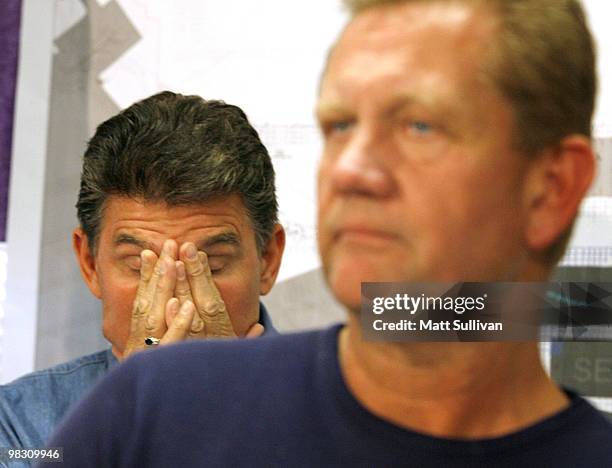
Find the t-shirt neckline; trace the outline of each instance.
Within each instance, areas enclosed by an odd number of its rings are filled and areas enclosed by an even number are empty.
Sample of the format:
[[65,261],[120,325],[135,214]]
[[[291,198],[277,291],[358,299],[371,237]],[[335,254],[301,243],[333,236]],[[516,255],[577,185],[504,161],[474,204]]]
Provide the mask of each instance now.
[[578,424],[580,420],[594,410],[589,403],[577,394],[567,389],[563,389],[570,401],[567,407],[531,426],[503,436],[477,440],[471,440],[436,437],[398,426],[373,414],[364,407],[349,390],[341,370],[338,356],[338,340],[340,331],[344,325],[338,324],[328,329],[322,344],[327,348],[325,354],[331,357],[332,370],[327,383],[330,387],[330,394],[337,396],[337,401],[345,418],[354,419],[355,427],[369,427],[368,432],[380,439],[381,443],[395,446],[403,440],[411,444],[418,443],[425,450],[433,450],[442,451],[455,456],[468,456],[489,454],[510,451],[522,451],[533,444],[541,444],[553,439],[558,432],[570,430]]

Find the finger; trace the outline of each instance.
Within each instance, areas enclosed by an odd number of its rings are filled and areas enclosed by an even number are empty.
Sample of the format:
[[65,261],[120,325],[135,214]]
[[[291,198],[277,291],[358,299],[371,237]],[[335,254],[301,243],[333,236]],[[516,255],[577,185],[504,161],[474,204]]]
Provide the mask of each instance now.
[[262,336],[264,332],[265,331],[264,326],[259,323],[255,323],[247,332],[245,336],[247,338],[254,338]]
[[[185,264],[180,260],[175,261],[177,276],[175,291],[175,296],[181,305],[187,301],[194,302],[191,292],[190,286],[186,276]],[[190,336],[195,337],[204,331],[204,323],[197,313],[196,313],[192,322],[190,332]]]
[[178,246],[176,241],[172,239],[168,239],[164,241],[162,247],[162,251],[160,256],[166,256],[172,260],[177,260]]
[[149,282],[152,276],[154,269],[155,264],[158,259],[157,255],[153,251],[148,249],[143,249],[140,254],[141,263],[140,272],[140,282],[145,285]]
[[152,304],[159,281],[166,270],[164,259],[170,259],[173,261],[176,254],[176,242],[172,240],[166,240],[162,246],[162,250],[159,257],[154,265],[153,272],[147,285],[145,293],[143,296]]
[[176,273],[174,263],[166,258],[160,258],[158,269],[158,279],[154,287],[151,291],[152,296],[151,301],[151,306],[145,319],[145,328],[147,336],[153,336],[159,338],[166,330],[165,310],[167,304],[173,296]]
[[[150,301],[153,297],[158,282],[161,276],[160,267],[162,263],[161,260],[167,258],[174,260],[176,256],[177,246],[174,240],[169,239],[169,240],[164,241],[159,258],[155,257],[157,261],[152,264],[152,272],[144,294],[142,295]],[[150,251],[153,255],[155,255],[154,252]]]
[[155,265],[158,259],[156,254],[153,251],[144,249],[140,255],[141,261],[140,274],[140,278],[135,298],[133,304],[128,338],[124,352],[122,357],[126,357],[135,350],[141,348],[144,343],[145,328],[144,321],[150,307],[150,302],[146,298],[146,291],[153,274]]
[[136,302],[141,299],[145,295],[148,285],[152,278],[155,266],[158,259],[157,255],[151,250],[146,249],[141,251],[140,258],[141,262],[140,273],[140,278],[135,299]]
[[152,336],[159,338],[166,332],[165,309],[168,302],[174,293],[176,278],[176,273],[175,262],[173,256],[177,253],[172,251],[173,247],[176,249],[176,242],[169,240],[164,242],[161,254],[155,267],[152,278],[147,287],[146,300],[150,301],[151,305],[149,310],[145,319],[145,332],[147,336]]
[[166,328],[170,328],[171,324],[179,310],[180,304],[177,298],[171,298],[168,302],[165,309],[165,314]]
[[[175,312],[168,312],[169,315],[175,315],[175,317],[167,331],[161,339],[160,341],[160,345],[164,345],[181,341],[186,339],[189,334],[191,324],[193,317],[195,314],[195,306],[191,301],[187,301]],[[177,300],[168,302],[168,307],[174,308],[178,308],[179,303]]]
[[204,323],[205,336],[210,337],[234,337],[236,336],[224,302],[213,280],[205,252],[198,252],[194,244],[189,242],[182,245],[179,251],[179,256],[185,267],[187,276],[197,313]]
[[176,279],[175,292],[174,294],[181,304],[188,300],[193,301],[190,286],[186,275],[185,264],[180,260],[175,261],[176,271]]

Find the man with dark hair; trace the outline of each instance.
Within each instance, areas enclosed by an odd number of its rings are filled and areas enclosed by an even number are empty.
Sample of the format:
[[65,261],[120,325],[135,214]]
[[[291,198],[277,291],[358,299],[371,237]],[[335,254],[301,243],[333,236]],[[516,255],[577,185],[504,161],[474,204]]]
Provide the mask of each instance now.
[[[42,447],[65,412],[116,362],[139,350],[191,338],[258,336],[273,329],[259,296],[270,292],[278,273],[285,241],[283,228],[278,224],[273,166],[267,151],[240,108],[218,101],[206,101],[199,97],[162,92],[137,103],[100,125],[85,151],[77,208],[80,225],[73,233],[73,244],[84,280],[91,291],[102,302],[104,335],[113,348],[25,376],[0,388],[0,447]],[[201,363],[203,372],[208,363]]]
[[[71,466],[92,466],[101,458],[113,466],[451,466],[612,466],[612,426],[596,409],[575,393],[559,388],[543,370],[536,342],[391,342],[363,340],[359,317],[362,282],[545,281],[550,274],[594,174],[594,158],[589,136],[595,91],[594,51],[582,9],[576,0],[366,0],[348,2],[353,17],[332,50],[321,83],[317,113],[325,143],[318,178],[318,242],[327,283],[349,312],[348,324],[327,330],[252,342],[187,344],[168,349],[155,356],[140,355],[110,376],[75,411],[50,444],[64,449],[64,460]],[[248,358],[249,375],[229,384]],[[215,360],[204,375],[197,375],[197,362]]]

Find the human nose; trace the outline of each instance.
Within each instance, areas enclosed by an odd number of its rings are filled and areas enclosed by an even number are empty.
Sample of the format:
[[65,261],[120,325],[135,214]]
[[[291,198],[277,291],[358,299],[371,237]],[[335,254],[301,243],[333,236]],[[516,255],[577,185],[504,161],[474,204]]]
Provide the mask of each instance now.
[[[394,180],[392,176],[392,168],[387,167],[384,152],[389,150],[385,148],[383,135],[378,136],[371,132],[364,132],[354,136],[340,152],[337,156],[327,163],[328,169],[326,177],[334,190],[340,193],[373,197],[386,197],[392,194],[395,189]],[[327,164],[323,162],[322,168]]]

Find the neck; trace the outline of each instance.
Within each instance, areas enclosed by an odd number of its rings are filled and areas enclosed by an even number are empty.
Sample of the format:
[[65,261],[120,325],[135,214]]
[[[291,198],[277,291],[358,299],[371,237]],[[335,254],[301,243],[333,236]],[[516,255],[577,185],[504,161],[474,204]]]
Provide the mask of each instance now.
[[113,344],[111,348],[111,351],[112,353],[118,361],[122,361],[123,359],[123,350],[120,350]]
[[341,331],[339,339],[339,358],[343,375],[351,392],[364,407],[379,417],[399,426],[439,437],[470,439],[497,437],[522,429],[559,411],[568,405],[568,399],[550,379],[542,367],[536,343],[515,343],[503,342],[481,343],[402,343],[368,342],[362,340],[358,315],[350,313],[347,326]]

